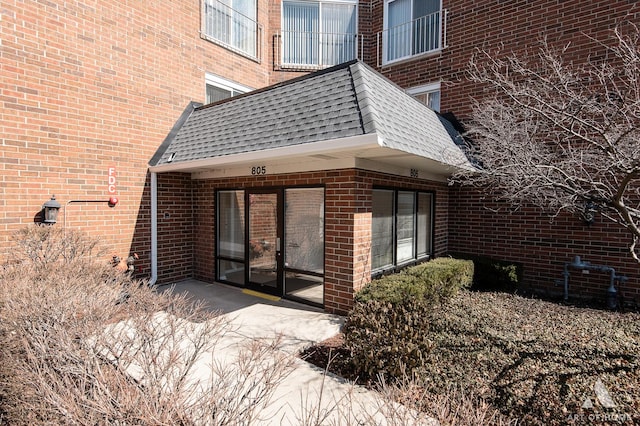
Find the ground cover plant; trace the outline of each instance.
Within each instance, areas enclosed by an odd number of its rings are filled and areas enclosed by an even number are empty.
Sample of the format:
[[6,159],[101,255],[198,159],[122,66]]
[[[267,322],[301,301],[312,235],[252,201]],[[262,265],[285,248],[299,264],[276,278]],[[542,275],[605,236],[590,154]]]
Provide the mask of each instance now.
[[[412,385],[405,398],[419,395],[417,405],[430,413],[444,424],[497,424],[511,421],[520,424],[548,425],[555,424],[640,424],[640,314],[613,312],[571,306],[509,294],[461,290],[458,294],[441,304],[432,306],[422,312],[424,339],[429,342],[430,349],[422,353],[421,363],[413,367],[410,375]],[[330,358],[333,371],[356,381],[360,373],[340,335],[332,340],[308,350],[303,356],[320,366]],[[467,409],[452,415],[451,404],[463,392]],[[479,413],[486,415],[480,423],[471,419]],[[406,381],[408,376],[386,379]]]

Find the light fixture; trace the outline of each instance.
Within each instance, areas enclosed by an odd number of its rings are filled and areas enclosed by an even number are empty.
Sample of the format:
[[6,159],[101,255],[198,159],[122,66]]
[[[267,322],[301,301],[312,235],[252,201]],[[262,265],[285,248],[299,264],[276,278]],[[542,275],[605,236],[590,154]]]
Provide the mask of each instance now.
[[56,223],[59,211],[61,207],[61,205],[56,199],[54,194],[49,200],[43,204],[43,223],[52,225]]
[[597,207],[598,207],[596,203],[592,201],[587,201],[585,204],[583,212],[581,213],[581,217],[585,224],[590,225],[594,223],[595,221],[595,216],[597,211]]

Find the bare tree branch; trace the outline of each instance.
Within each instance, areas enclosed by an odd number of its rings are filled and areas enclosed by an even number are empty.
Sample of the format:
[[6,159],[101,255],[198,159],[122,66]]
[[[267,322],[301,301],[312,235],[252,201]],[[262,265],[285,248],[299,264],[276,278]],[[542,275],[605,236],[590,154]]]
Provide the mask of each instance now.
[[478,51],[470,61],[468,73],[471,80],[489,87],[482,100],[475,101],[468,133],[469,143],[467,152],[478,169],[460,171],[452,181],[489,190],[492,195],[515,206],[532,203],[555,215],[563,211],[582,213],[587,203],[596,205],[603,217],[626,228],[631,236],[630,250],[633,258],[640,262],[636,244],[640,236],[640,143],[640,29],[633,22],[619,24],[607,40],[594,40],[599,49],[597,56],[586,58],[583,64],[567,63],[565,59],[570,44],[558,49],[543,40],[538,52],[504,56],[497,52]]

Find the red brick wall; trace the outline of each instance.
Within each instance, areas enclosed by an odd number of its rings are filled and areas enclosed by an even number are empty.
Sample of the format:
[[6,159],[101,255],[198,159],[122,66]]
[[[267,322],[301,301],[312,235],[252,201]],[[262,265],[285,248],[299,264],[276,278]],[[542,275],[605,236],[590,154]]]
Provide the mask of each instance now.
[[[77,1],[51,2],[3,0],[0,21],[0,188],[0,259],[5,256],[11,233],[20,227],[37,220],[41,205],[54,193],[63,206],[59,225],[85,229],[122,257],[134,251],[141,255],[140,268],[144,275],[149,269],[149,176],[146,164],[190,101],[204,101],[204,80],[206,71],[256,88],[298,75],[273,69],[273,35],[280,29],[280,1],[258,0],[258,19],[263,27],[261,64],[200,38],[200,1],[130,2],[102,0],[89,4]],[[469,114],[470,97],[480,95],[482,91],[464,80],[465,65],[476,46],[520,50],[530,46],[542,34],[561,45],[571,41],[568,60],[577,60],[594,51],[596,45],[581,33],[600,38],[630,11],[639,15],[634,1],[479,1],[443,0],[448,11],[448,46],[440,54],[382,68],[381,72],[405,88],[442,79],[442,111],[451,111],[464,120]],[[503,215],[489,215],[475,197],[457,192],[451,203],[451,222],[446,214],[449,201],[446,188],[436,184],[436,252],[442,254],[448,250],[485,251],[525,261],[528,283],[545,287],[554,279],[558,265],[579,251],[587,261],[620,265],[621,272],[632,276],[635,270],[624,259],[625,234],[598,224],[578,231],[571,220],[550,225],[537,212],[503,223]],[[370,184],[389,184],[389,176],[354,172],[233,179],[223,185],[294,185],[327,181],[327,213],[338,227],[327,236],[327,249],[346,259],[326,269],[332,286],[326,296],[335,311],[348,307],[350,285],[368,274],[362,248],[354,248],[369,232]],[[186,175],[171,175],[160,178],[159,232],[162,236],[159,256],[165,281],[191,276],[213,278],[213,239],[199,238],[213,227],[213,194],[211,181],[190,182]],[[365,59],[376,66],[375,32],[382,28],[382,0],[361,1],[359,9],[360,33],[367,33]],[[106,206],[108,167],[115,167],[118,204],[114,209]],[[524,241],[519,236],[529,220],[536,224]],[[393,185],[413,187],[411,180],[398,178]],[[98,199],[105,203],[72,203],[68,201]],[[467,217],[479,217],[470,225]],[[189,234],[199,236],[191,244]]]
[[215,241],[213,231],[215,227],[215,197],[214,188],[211,186],[210,181],[192,180],[194,200],[194,264],[193,277],[208,282],[214,282],[215,278]]
[[[443,8],[448,9],[447,32],[447,47],[437,54],[378,68],[383,74],[405,89],[441,80],[441,112],[453,112],[462,123],[469,118],[472,98],[481,99],[484,88],[466,81],[465,72],[469,60],[477,48],[493,51],[500,49],[502,54],[535,50],[541,37],[545,36],[549,43],[561,47],[569,45],[565,57],[567,61],[584,62],[587,57],[599,58],[603,48],[589,38],[606,39],[616,24],[627,18],[638,23],[640,8],[636,2],[603,0],[595,1],[479,1],[443,0]],[[626,249],[629,240],[626,234],[616,226],[606,224],[601,217],[592,227],[585,227],[578,218],[562,216],[550,224],[549,217],[533,206],[512,214],[502,213],[495,214],[491,210],[501,206],[470,191],[454,189],[450,204],[449,247],[451,251],[487,255],[524,264],[524,287],[545,292],[562,292],[562,287],[555,284],[562,278],[563,265],[577,255],[592,263],[612,266],[632,279],[621,289],[628,298],[639,298],[638,266],[631,261]],[[581,296],[604,296],[609,277],[593,272],[587,276],[574,271],[570,280],[570,293]],[[383,28],[383,0],[372,0],[373,11],[370,17],[375,33]],[[370,51],[374,67],[377,62],[374,42]]]
[[191,184],[191,175],[187,173],[169,173],[158,175],[157,183],[158,187],[158,202],[157,206],[158,220],[158,270],[161,275],[160,283],[175,282],[186,278],[193,277],[194,261],[194,235],[196,224],[194,220],[196,205],[194,201],[193,192]]
[[[521,287],[526,290],[554,295],[563,294],[563,265],[572,261],[576,255],[595,265],[604,265],[615,268],[616,273],[629,277],[629,281],[619,287],[620,294],[629,302],[640,302],[640,269],[630,256],[628,249],[630,238],[623,228],[610,224],[601,215],[596,215],[596,221],[591,225],[587,225],[577,216],[564,214],[553,219],[535,206],[528,206],[512,213],[506,205],[489,200],[471,190],[455,188],[451,190],[449,224],[449,248],[451,252],[488,256],[496,259],[522,263],[524,275]],[[605,299],[610,275],[593,271],[586,275],[570,268],[569,297],[580,297]]]
[[[482,89],[465,80],[465,73],[469,60],[476,49],[483,48],[493,51],[499,48],[504,54],[534,48],[543,35],[550,43],[562,46],[571,43],[567,52],[567,60],[584,60],[588,55],[603,50],[585,35],[601,39],[608,36],[610,30],[630,13],[629,18],[637,22],[640,15],[640,6],[626,0],[598,0],[592,1],[568,0],[564,1],[496,0],[465,1],[461,0],[443,0],[443,8],[448,9],[447,32],[447,47],[437,54],[378,68],[383,74],[404,88],[417,86],[441,80],[441,112],[454,112],[462,120],[466,119],[470,111],[470,98],[482,96]],[[373,30],[372,37],[383,28],[383,0],[371,0],[373,13],[368,18],[372,23]],[[372,66],[377,66],[376,43],[372,40],[370,54]],[[369,25],[361,22],[361,26]]]
[[[206,71],[254,87],[268,85],[272,71],[267,60],[259,64],[200,38],[200,0],[186,0],[165,2],[104,0],[89,2],[71,1],[59,2],[3,0],[0,10],[0,179],[0,260],[4,257],[10,235],[17,229],[35,221],[42,205],[53,193],[63,206],[58,226],[62,226],[66,212],[67,226],[84,229],[99,238],[109,250],[125,256],[130,252],[149,253],[148,229],[148,186],[147,163],[190,101],[204,101]],[[121,201],[114,209],[107,206],[107,168],[116,167],[117,195]],[[259,0],[259,20],[267,25],[268,0]],[[104,203],[66,203],[71,200],[91,200],[102,199]],[[268,50],[268,44],[263,44],[263,53]],[[140,263],[148,265],[148,257]]]
[[371,230],[371,189],[375,186],[431,191],[435,193],[436,205],[434,247],[436,255],[444,255],[448,250],[448,188],[442,184],[352,169],[343,170],[254,177],[250,176],[225,179],[199,180],[194,181],[194,214],[195,254],[194,277],[213,282],[215,275],[214,251],[215,247],[214,194],[216,189],[230,189],[303,186],[314,185],[325,187],[325,309],[330,312],[346,313],[352,304],[353,293],[371,279],[369,243]]

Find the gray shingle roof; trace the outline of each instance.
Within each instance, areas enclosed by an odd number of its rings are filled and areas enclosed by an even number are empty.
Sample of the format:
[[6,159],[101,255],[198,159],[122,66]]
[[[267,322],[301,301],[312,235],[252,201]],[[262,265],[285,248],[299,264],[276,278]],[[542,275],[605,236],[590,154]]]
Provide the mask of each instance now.
[[436,114],[414,99],[393,83],[360,61],[353,61],[335,67],[219,102],[196,108],[172,133],[151,160],[150,165],[155,166],[171,163],[189,162],[211,158],[338,139],[366,134],[377,134],[379,143],[383,146],[453,165],[460,164],[462,154]]

